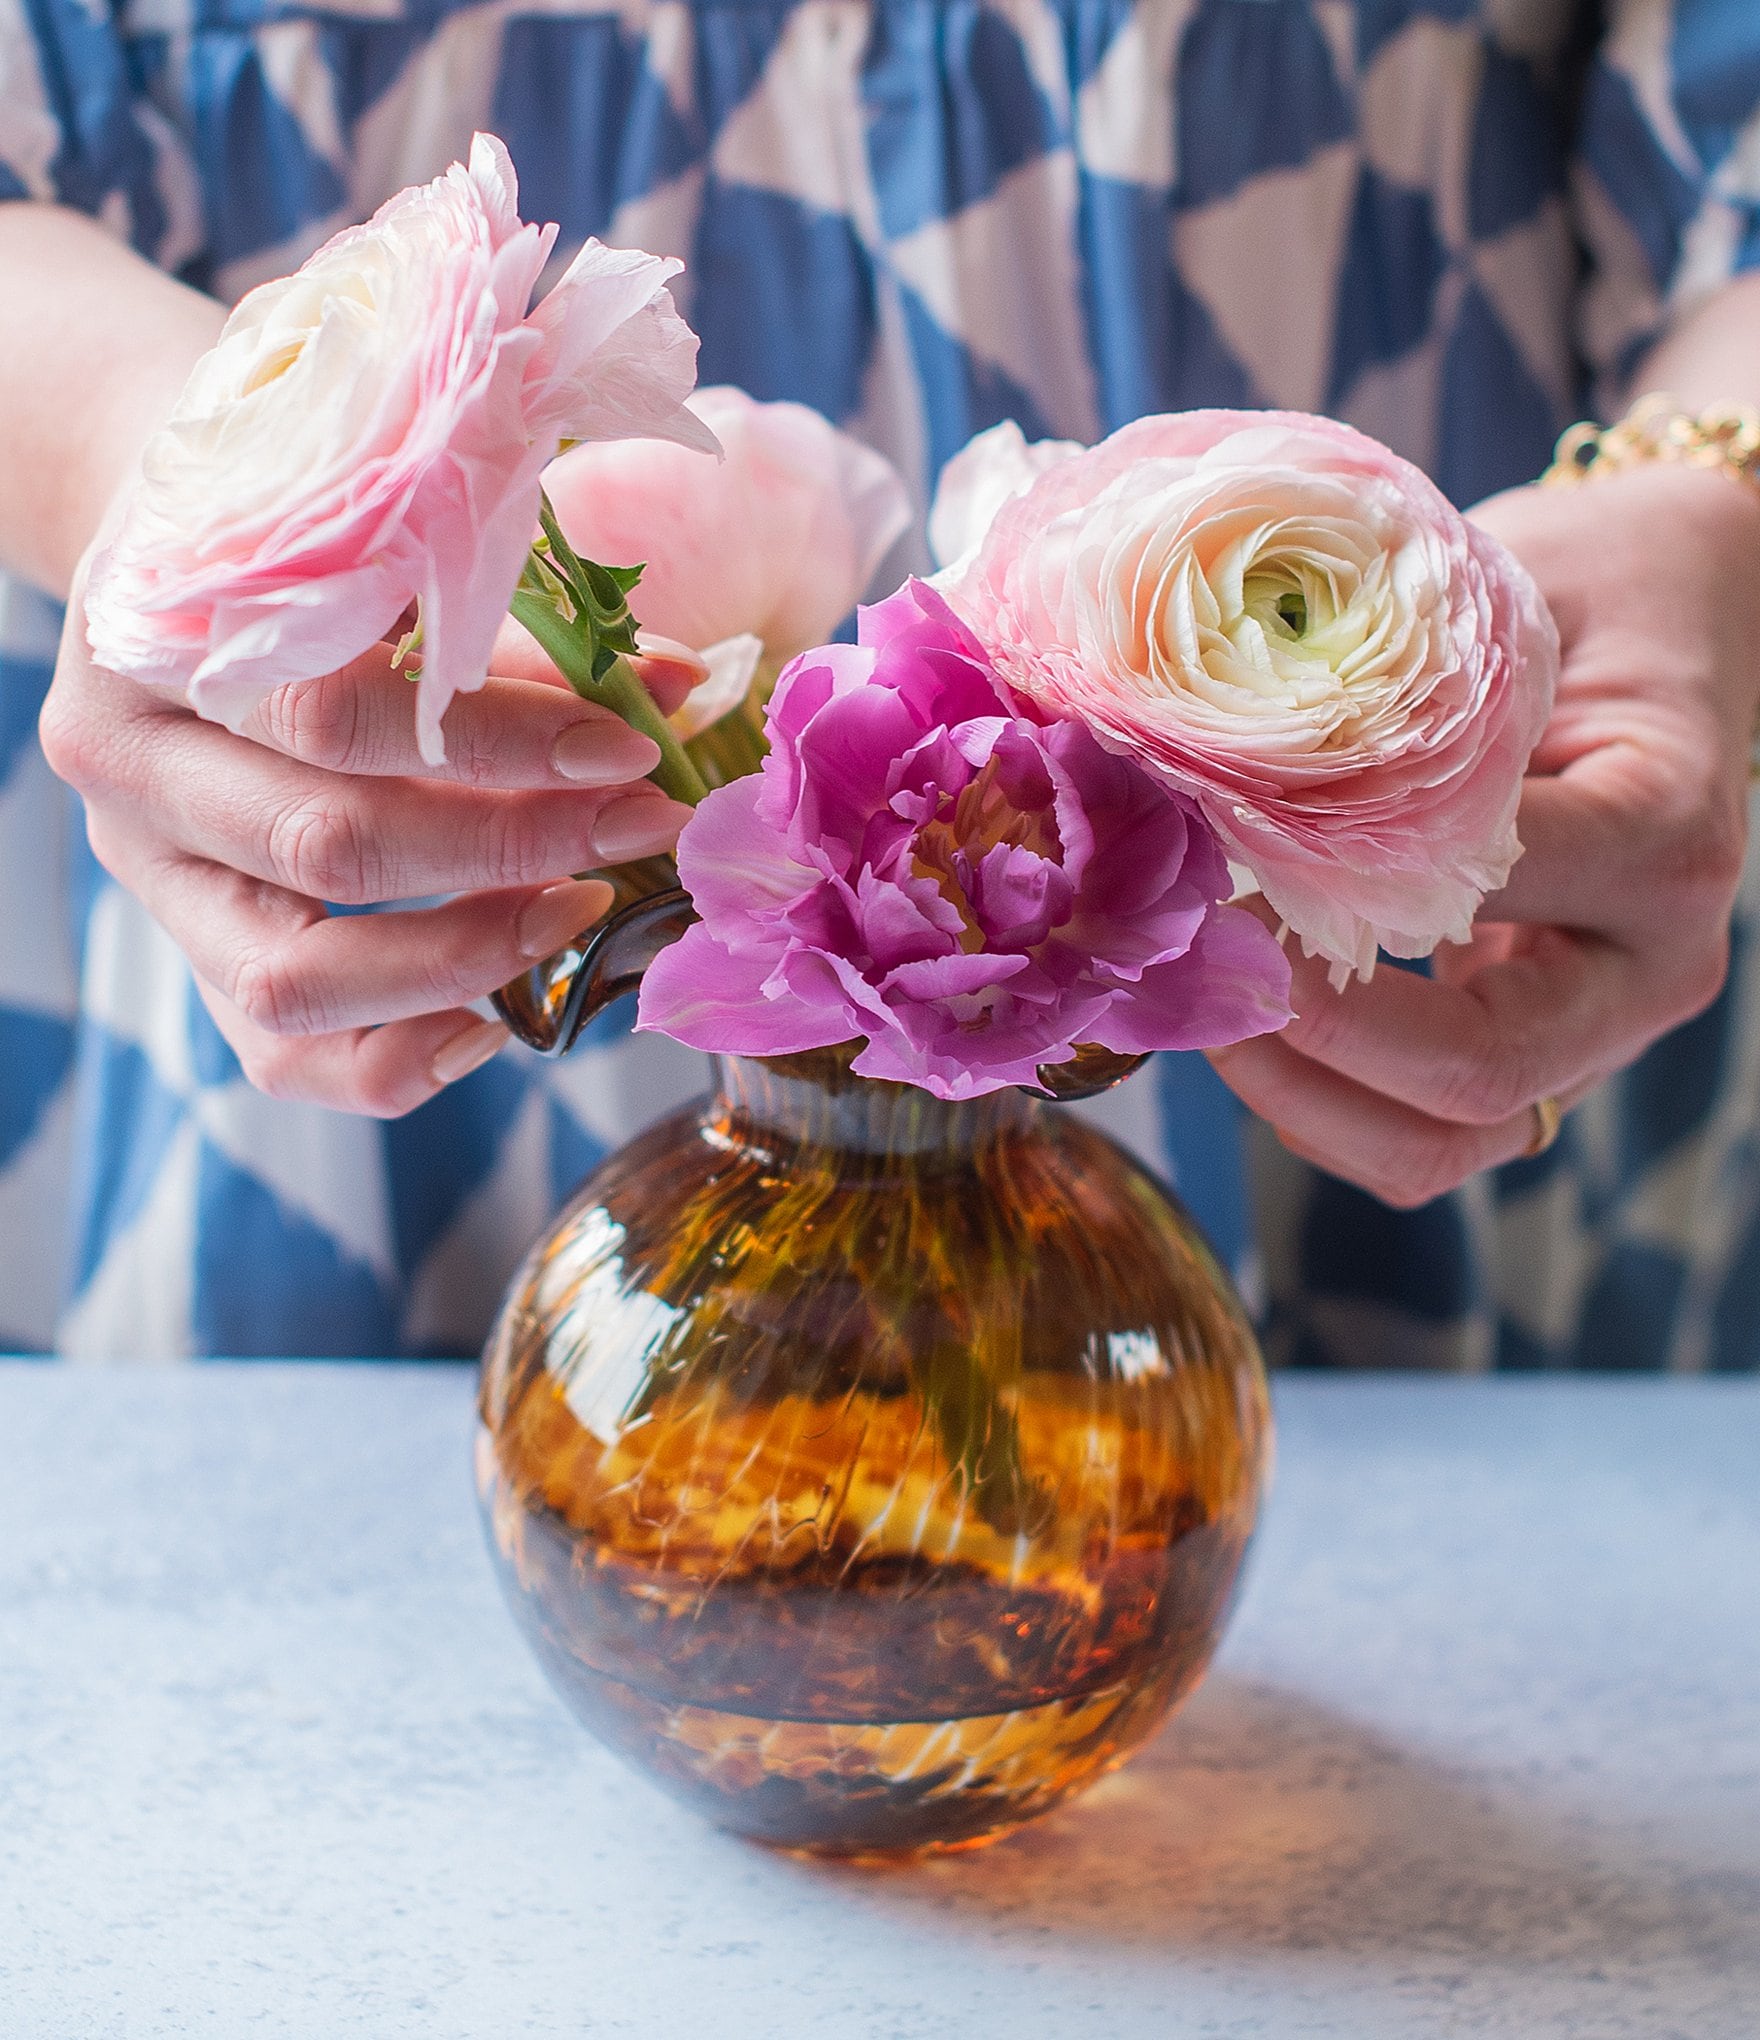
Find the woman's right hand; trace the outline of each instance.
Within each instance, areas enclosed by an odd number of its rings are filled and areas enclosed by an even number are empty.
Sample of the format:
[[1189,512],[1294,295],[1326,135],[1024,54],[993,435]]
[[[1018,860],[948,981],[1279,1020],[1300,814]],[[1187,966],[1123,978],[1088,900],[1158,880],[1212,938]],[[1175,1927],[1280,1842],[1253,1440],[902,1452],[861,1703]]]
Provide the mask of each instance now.
[[[192,961],[206,1002],[250,1078],[269,1093],[382,1116],[404,1113],[492,1054],[507,1034],[464,1008],[589,927],[608,904],[608,889],[570,874],[670,847],[687,812],[644,781],[657,748],[610,714],[577,699],[526,633],[508,625],[487,687],[456,702],[446,720],[448,763],[428,769],[415,750],[413,689],[379,646],[342,672],[279,690],[237,735],[198,718],[181,699],[96,668],[86,647],[82,594],[94,537],[195,362],[219,334],[224,307],[155,270],[95,222],[50,204],[0,205],[0,442],[12,487],[0,490],[0,568],[68,598],[68,619],[40,730],[49,764],[84,796],[92,845],[103,865],[142,901]],[[674,706],[696,674],[653,660],[644,673],[662,708]],[[444,905],[351,918],[325,908],[459,894]]]
[[[85,644],[82,562],[39,730],[49,765],[83,796],[93,853],[141,901],[191,961],[205,1002],[250,1080],[268,1094],[376,1116],[400,1116],[491,1057],[509,1036],[465,1007],[584,932],[609,906],[609,887],[571,874],[670,849],[688,812],[643,778],[659,756],[653,741],[570,692],[530,638],[509,624],[485,688],[456,700],[446,719],[447,762],[427,768],[416,752],[413,687],[379,645],[341,671],[271,693],[238,734],[197,717],[184,701],[96,667]],[[644,677],[669,707],[691,677],[651,662]],[[325,903],[354,907],[456,894],[442,905],[333,916]]]

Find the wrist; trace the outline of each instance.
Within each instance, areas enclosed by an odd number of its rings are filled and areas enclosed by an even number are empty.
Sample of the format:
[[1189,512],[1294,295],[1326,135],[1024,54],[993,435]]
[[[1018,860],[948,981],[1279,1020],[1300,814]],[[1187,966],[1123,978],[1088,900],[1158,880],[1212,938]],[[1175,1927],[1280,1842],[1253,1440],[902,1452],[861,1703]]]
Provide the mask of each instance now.
[[172,407],[195,361],[213,344],[226,317],[224,307],[157,270],[93,221],[55,205],[0,205],[0,465],[12,486],[0,491],[0,566],[55,594],[63,594],[110,501],[136,468],[146,440]]
[[63,586],[105,536],[138,470],[147,444],[172,411],[197,361],[213,346],[225,318],[224,307],[193,292],[183,292],[188,303],[165,306],[124,373],[106,380],[103,400],[88,408],[73,435],[68,476],[61,492],[53,560]]
[[[1683,541],[1701,565],[1696,598],[1680,587],[1678,599],[1706,618],[1705,657],[1690,659],[1690,668],[1700,672],[1714,710],[1745,765],[1760,743],[1760,648],[1755,637],[1756,590],[1760,590],[1760,486],[1734,476],[1729,470],[1659,465],[1616,474],[1585,495],[1619,501],[1621,516],[1641,532],[1667,531],[1676,544]],[[1678,612],[1673,633],[1694,642],[1698,634]]]
[[1679,520],[1726,570],[1760,574],[1760,407],[1724,401],[1693,410],[1659,391],[1639,398],[1612,426],[1573,424],[1560,438],[1552,464],[1540,478],[1540,489],[1572,494],[1585,490],[1592,505],[1611,487],[1621,491],[1621,510],[1642,505],[1637,514]]

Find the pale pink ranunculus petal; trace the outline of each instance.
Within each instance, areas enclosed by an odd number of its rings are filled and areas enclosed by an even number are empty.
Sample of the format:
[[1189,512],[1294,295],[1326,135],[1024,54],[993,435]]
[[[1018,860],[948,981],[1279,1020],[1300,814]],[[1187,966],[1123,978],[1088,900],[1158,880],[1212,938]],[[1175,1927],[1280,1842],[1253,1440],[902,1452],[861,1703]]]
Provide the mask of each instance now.
[[1056,440],[1028,442],[1016,421],[1006,420],[974,436],[940,471],[926,531],[931,552],[943,574],[953,576],[968,566],[1003,504],[1024,493],[1047,469],[1085,450],[1079,442]]
[[590,442],[654,438],[716,457],[722,451],[714,433],[685,404],[695,385],[698,338],[677,313],[665,285],[684,268],[680,260],[611,247],[589,238],[528,321],[542,338],[526,383],[528,413],[560,439]]
[[[685,742],[712,726],[745,701],[765,654],[762,640],[752,633],[744,633],[707,646],[697,653],[678,647],[706,669],[703,677],[668,719],[674,734]],[[645,650],[655,643],[676,644],[645,631],[638,633],[638,645]]]
[[1197,801],[1230,857],[1250,870],[1270,904],[1337,976],[1371,970],[1378,950],[1413,958],[1467,934],[1480,901],[1504,883],[1519,852],[1515,823],[1523,770],[1548,716],[1558,668],[1558,633],[1530,575],[1502,546],[1464,518],[1419,471],[1353,428],[1300,414],[1200,411],[1138,421],[1089,451],[1054,463],[998,509],[975,556],[937,582],[1016,692],[1091,728],[1111,750],[1149,766]]
[[757,636],[772,667],[823,641],[863,596],[880,562],[909,525],[912,510],[903,481],[884,458],[800,403],[759,403],[738,389],[715,386],[696,392],[687,408],[725,451],[718,467],[674,445],[595,443],[575,447],[553,464],[544,481],[564,529],[578,550],[612,564],[645,566],[632,603],[644,626],[702,650],[738,636]]
[[152,684],[185,690],[200,711],[237,727],[267,690],[332,670],[368,649],[419,598],[425,626],[415,715],[423,757],[443,758],[442,717],[454,694],[480,687],[536,522],[541,474],[567,436],[657,434],[712,451],[714,438],[682,405],[694,378],[695,341],[664,286],[679,264],[589,242],[536,312],[530,302],[557,231],[520,222],[513,164],[498,139],[478,135],[466,165],[394,196],[365,224],[339,233],[293,275],[261,286],[239,303],[147,450],[113,536],[94,561],[87,596],[88,641],[100,664]]

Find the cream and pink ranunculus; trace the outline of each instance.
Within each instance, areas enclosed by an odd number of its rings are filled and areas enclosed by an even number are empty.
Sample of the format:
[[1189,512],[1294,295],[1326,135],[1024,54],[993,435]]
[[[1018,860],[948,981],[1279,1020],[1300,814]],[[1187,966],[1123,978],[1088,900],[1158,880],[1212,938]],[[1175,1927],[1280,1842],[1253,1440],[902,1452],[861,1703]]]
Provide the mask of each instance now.
[[1409,958],[1466,935],[1482,897],[1503,885],[1519,852],[1515,823],[1523,770],[1549,714],[1558,661],[1557,631],[1530,576],[1499,542],[1461,516],[1418,470],[1352,428],[1301,414],[1201,411],[1146,419],[1046,468],[1027,488],[1004,499],[975,550],[939,581],[1009,685],[1050,711],[1083,721],[1112,749],[1150,765],[1196,799],[1233,859],[1250,869],[1274,910],[1338,974],[1371,969],[1378,947]]
[[609,563],[646,566],[632,603],[646,631],[704,655],[710,677],[682,714],[687,736],[739,702],[761,659],[774,669],[822,642],[855,607],[884,557],[912,522],[912,505],[903,480],[884,458],[801,403],[756,401],[738,388],[719,386],[696,391],[688,408],[718,438],[726,458],[715,469],[679,448],[650,444],[584,444],[563,455],[546,476],[546,487],[570,542],[583,554]]
[[202,713],[236,727],[269,689],[334,669],[380,640],[414,599],[424,622],[416,723],[424,758],[444,756],[441,720],[453,695],[479,687],[536,527],[541,473],[565,441],[658,436],[695,449],[702,473],[713,473],[714,435],[683,407],[695,379],[696,341],[665,286],[682,264],[589,241],[535,310],[530,301],[558,230],[520,222],[513,164],[498,139],[477,135],[466,166],[394,197],[365,225],[338,234],[292,276],[263,285],[240,302],[149,448],[112,540],[92,564],[87,603],[90,646],[103,666],[185,692]]

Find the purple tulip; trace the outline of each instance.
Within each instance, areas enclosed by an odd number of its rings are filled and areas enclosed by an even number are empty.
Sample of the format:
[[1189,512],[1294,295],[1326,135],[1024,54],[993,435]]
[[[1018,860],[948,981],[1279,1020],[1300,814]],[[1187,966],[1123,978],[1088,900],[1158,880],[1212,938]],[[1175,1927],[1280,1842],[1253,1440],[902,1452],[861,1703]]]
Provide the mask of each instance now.
[[914,582],[861,617],[860,643],[804,653],[785,670],[769,707],[770,753],[761,772],[712,792],[683,831],[677,862],[702,920],[648,970],[637,1024],[711,1052],[774,1056],[864,1038],[857,1074],[915,1084],[950,1100],[1035,1081],[1037,1066],[1068,1061],[1080,1042],[1128,1053],[1222,1045],[1279,1028],[1288,1018],[1289,968],[1274,938],[1252,916],[1221,904],[1230,888],[1226,861],[1195,805],[1138,765],[1108,753],[1080,723],[1054,720],[1005,693],[979,644],[932,589]]

